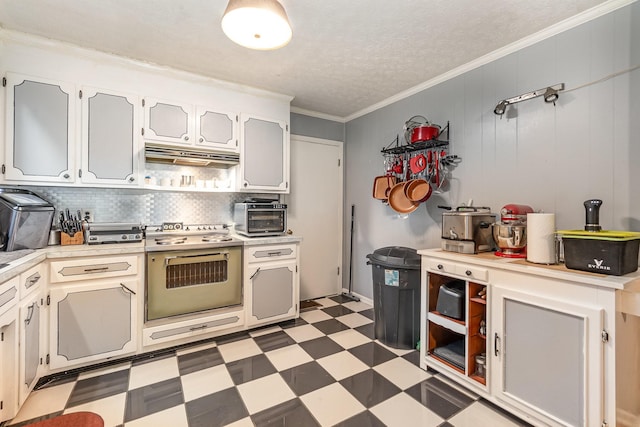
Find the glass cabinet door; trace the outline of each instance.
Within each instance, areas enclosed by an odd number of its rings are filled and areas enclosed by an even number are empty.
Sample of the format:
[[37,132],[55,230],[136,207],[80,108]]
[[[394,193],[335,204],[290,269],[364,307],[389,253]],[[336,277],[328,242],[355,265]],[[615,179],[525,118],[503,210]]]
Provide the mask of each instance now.
[[71,146],[72,137],[75,126],[75,88],[72,84],[35,79],[8,73],[7,81],[6,126],[7,124],[5,178],[9,180],[29,181],[70,182],[74,180],[73,150]]

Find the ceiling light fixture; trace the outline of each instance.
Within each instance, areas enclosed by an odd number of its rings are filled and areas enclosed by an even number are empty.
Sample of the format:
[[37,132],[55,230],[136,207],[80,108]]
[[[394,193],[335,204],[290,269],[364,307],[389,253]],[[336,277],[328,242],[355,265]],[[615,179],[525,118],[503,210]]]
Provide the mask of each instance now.
[[247,48],[259,50],[271,50],[285,46],[291,40],[292,30],[284,7],[276,0],[230,0],[223,16],[221,24],[223,32],[234,42]]
[[526,100],[541,96],[543,96],[545,102],[554,104],[560,96],[558,92],[564,90],[565,86],[563,82],[549,87],[530,92],[514,97],[503,100],[498,103],[494,109],[494,113],[501,116],[505,113],[507,105],[517,103]]

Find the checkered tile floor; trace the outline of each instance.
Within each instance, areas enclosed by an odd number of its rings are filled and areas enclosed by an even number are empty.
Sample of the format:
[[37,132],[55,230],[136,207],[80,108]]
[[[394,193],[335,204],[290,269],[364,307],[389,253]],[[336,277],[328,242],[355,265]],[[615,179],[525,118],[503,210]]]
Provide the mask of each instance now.
[[101,414],[107,427],[121,426],[180,427],[277,425],[282,426],[408,426],[503,427],[528,425],[499,410],[485,401],[451,383],[434,371],[425,372],[418,367],[419,352],[390,348],[374,339],[373,310],[369,305],[337,296],[317,300],[323,307],[301,313],[300,319],[265,328],[219,337],[214,340],[160,354],[155,357],[68,376],[32,393],[10,426],[22,426],[63,413],[90,411]]

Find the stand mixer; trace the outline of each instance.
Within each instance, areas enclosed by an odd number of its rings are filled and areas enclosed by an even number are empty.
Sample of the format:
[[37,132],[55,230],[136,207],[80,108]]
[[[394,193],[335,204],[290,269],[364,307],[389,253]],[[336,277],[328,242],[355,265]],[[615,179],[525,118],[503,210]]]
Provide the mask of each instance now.
[[494,240],[499,249],[494,255],[510,258],[526,258],[526,225],[527,213],[534,213],[533,209],[529,206],[516,204],[506,204],[500,211],[501,217],[500,222],[494,223],[492,228]]

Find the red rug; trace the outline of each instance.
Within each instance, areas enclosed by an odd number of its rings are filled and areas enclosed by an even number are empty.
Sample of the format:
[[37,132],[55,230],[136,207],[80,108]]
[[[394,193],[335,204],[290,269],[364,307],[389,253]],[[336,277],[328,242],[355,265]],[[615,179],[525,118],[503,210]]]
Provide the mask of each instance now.
[[57,416],[53,418],[28,424],[29,427],[104,427],[104,422],[100,415],[90,412],[76,412],[78,413],[73,413]]

